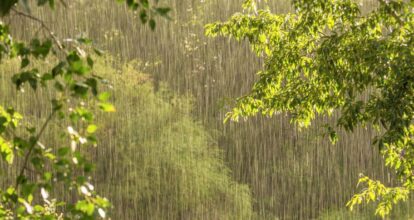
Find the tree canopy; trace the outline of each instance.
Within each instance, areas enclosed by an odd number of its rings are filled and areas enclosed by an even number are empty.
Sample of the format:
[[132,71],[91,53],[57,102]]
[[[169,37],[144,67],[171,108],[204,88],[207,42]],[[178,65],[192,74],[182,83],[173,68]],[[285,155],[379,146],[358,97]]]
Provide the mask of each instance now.
[[383,216],[389,213],[394,203],[408,198],[409,193],[414,187],[414,123],[414,74],[414,33],[414,1],[390,0],[378,0],[378,6],[367,13],[362,13],[357,1],[348,0],[293,0],[293,12],[285,14],[273,14],[269,8],[259,9],[257,0],[248,0],[243,3],[244,12],[235,14],[227,21],[214,23],[206,25],[206,35],[214,37],[219,35],[231,37],[239,41],[247,40],[256,54],[264,59],[263,69],[258,72],[258,78],[249,94],[238,99],[236,105],[226,118],[237,121],[241,117],[245,118],[259,113],[270,116],[283,112],[291,113],[292,121],[306,128],[317,115],[330,115],[336,110],[341,113],[336,128],[329,127],[328,132],[332,141],[336,141],[337,137],[335,130],[342,128],[350,132],[358,126],[372,126],[378,130],[373,142],[380,148],[385,158],[385,165],[394,168],[400,182],[400,186],[388,187],[365,176],[361,177],[359,182],[367,185],[361,193],[355,195],[347,204],[350,208],[363,202],[378,202],[376,213]]

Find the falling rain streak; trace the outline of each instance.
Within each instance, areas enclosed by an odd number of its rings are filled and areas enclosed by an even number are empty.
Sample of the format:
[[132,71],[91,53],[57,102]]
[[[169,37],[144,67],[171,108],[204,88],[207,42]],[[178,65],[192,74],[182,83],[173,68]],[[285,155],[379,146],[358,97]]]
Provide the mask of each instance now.
[[[152,31],[138,22],[139,15],[112,1],[86,0],[68,1],[68,11],[58,6],[54,14],[47,8],[37,9],[31,12],[44,21],[60,38],[67,39],[83,36],[94,39],[96,45],[108,53],[96,65],[96,72],[107,78],[112,86],[112,100],[119,111],[109,116],[98,116],[100,144],[88,154],[96,161],[95,184],[98,191],[109,198],[114,206],[110,214],[113,219],[377,219],[373,215],[373,207],[366,207],[353,213],[346,211],[345,204],[356,191],[356,183],[360,172],[389,184],[393,183],[392,172],[384,168],[382,159],[376,148],[371,145],[372,130],[359,128],[352,135],[341,131],[339,143],[332,145],[324,134],[323,126],[327,123],[333,124],[335,120],[319,117],[310,128],[300,131],[290,123],[289,114],[279,114],[272,118],[256,117],[237,123],[233,122],[223,123],[224,116],[236,99],[249,91],[262,64],[261,60],[254,56],[247,43],[239,43],[221,38],[209,39],[204,36],[203,26],[207,23],[225,19],[241,9],[241,0],[183,0],[159,1],[173,9],[171,21],[158,20],[156,30]],[[48,91],[40,91],[35,94],[17,93],[9,82],[11,73],[16,70],[16,61],[11,60],[0,66],[0,104],[11,104],[30,119],[39,121],[46,116],[48,101],[39,97],[47,97]],[[16,29],[12,30],[17,38],[28,39],[38,33],[39,25],[12,15],[10,21]],[[269,1],[273,12],[285,13],[291,10],[290,2],[282,0]],[[405,219],[410,216],[409,203],[397,208],[391,219]],[[51,131],[46,135],[50,145],[61,143],[58,133]],[[375,0],[362,3],[363,10],[369,10],[377,5]],[[15,170],[7,170],[0,178],[15,174]]]

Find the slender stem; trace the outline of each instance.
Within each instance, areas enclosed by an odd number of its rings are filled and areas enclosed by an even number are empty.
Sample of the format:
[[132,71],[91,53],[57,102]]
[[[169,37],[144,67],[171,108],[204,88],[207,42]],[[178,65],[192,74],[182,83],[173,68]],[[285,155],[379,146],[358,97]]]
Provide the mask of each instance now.
[[19,178],[22,176],[23,176],[24,172],[27,168],[28,163],[31,153],[32,155],[33,150],[37,144],[41,136],[42,136],[51,120],[52,120],[57,110],[54,109],[49,116],[45,122],[42,126],[39,132],[35,137],[35,139],[31,143],[29,147],[29,149],[25,156],[22,168],[21,168],[18,176],[16,180],[15,187],[16,192],[20,184]]

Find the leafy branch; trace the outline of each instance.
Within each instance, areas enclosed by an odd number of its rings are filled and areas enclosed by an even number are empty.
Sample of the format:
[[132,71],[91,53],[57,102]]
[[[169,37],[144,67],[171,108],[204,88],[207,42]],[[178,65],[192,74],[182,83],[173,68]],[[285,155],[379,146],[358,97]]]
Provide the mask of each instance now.
[[[0,16],[8,16],[11,12],[15,15],[29,20],[38,23],[46,36],[45,41],[34,38],[28,43],[15,41],[9,32],[10,26],[0,23],[0,60],[20,58],[20,71],[12,76],[12,81],[19,91],[28,83],[33,92],[40,88],[46,88],[53,85],[55,98],[51,100],[52,111],[37,133],[35,128],[26,128],[31,135],[27,138],[18,137],[14,131],[19,127],[19,121],[22,117],[11,108],[6,110],[0,105],[0,155],[9,165],[13,165],[14,156],[21,157],[22,167],[18,168],[18,172],[14,185],[0,191],[0,219],[55,219],[62,218],[76,219],[107,218],[106,212],[110,207],[109,201],[95,192],[93,186],[88,182],[94,165],[77,149],[77,145],[92,146],[96,145],[94,116],[91,110],[95,105],[105,112],[115,111],[115,107],[108,102],[109,94],[99,92],[99,84],[103,79],[97,74],[91,72],[94,66],[93,56],[88,54],[83,48],[89,49],[92,40],[86,39],[75,39],[75,49],[67,49],[44,21],[31,14],[16,9],[16,4],[20,2],[28,6],[28,2],[24,0],[6,0],[0,2]],[[48,129],[51,122],[56,118],[57,113],[61,122],[69,125],[66,130],[60,131],[70,139],[70,147],[63,146],[53,149],[38,142]],[[147,12],[167,17],[170,9],[150,5],[146,0],[137,1],[125,1],[132,10],[140,10],[142,24],[148,22]],[[59,202],[58,198],[50,199],[50,194],[60,183],[68,185],[70,191],[76,191],[77,198]],[[38,7],[48,4],[53,10],[55,0],[37,0]],[[58,62],[54,66],[46,65],[41,67],[42,75],[37,66],[46,60]],[[33,170],[37,180],[30,180],[24,173],[29,170]],[[92,102],[90,107],[81,103],[91,97],[99,102]],[[55,46],[64,53],[62,57],[51,52]],[[150,28],[155,29],[155,21],[151,16],[149,22]],[[42,198],[38,200],[34,199],[39,191]],[[4,134],[11,134],[11,142]],[[100,56],[97,49],[91,48]],[[66,6],[65,2],[61,0],[62,5]],[[30,163],[34,169],[29,168]]]
[[38,143],[38,142],[43,134],[45,132],[48,125],[52,120],[58,110],[54,108],[42,126],[39,132],[35,137],[36,138],[32,139],[28,150],[24,158],[22,167],[21,168],[18,176],[16,180],[15,187],[14,187],[17,192],[19,186],[22,182],[20,181],[23,176],[24,172],[27,168],[29,159],[33,151],[33,150]]
[[[309,126],[316,115],[329,115],[335,110],[339,111],[341,116],[336,122],[337,127],[352,133],[356,127],[371,125],[384,130],[374,138],[374,144],[379,147],[388,167],[393,168],[401,187],[386,187],[379,183],[362,178],[361,183],[368,185],[368,189],[357,195],[349,202],[350,207],[363,201],[377,203],[377,214],[383,216],[389,214],[393,204],[406,198],[414,188],[414,177],[413,173],[414,161],[414,110],[414,79],[412,75],[414,68],[413,50],[414,44],[413,26],[414,18],[412,14],[414,6],[410,1],[378,0],[381,6],[364,15],[354,0],[294,0],[293,4],[296,12],[285,14],[275,14],[268,10],[259,10],[255,13],[246,12],[233,15],[228,21],[209,24],[205,27],[207,36],[224,36],[233,38],[239,41],[248,40],[254,52],[259,56],[266,54],[264,63],[258,79],[249,93],[239,99],[227,118],[237,121],[241,117],[249,117],[258,114],[272,116],[279,112],[289,112],[294,116],[293,121],[304,127]],[[255,0],[245,0],[244,7],[255,6]],[[328,131],[332,140],[336,141],[336,133],[331,127]],[[365,96],[367,100],[361,100],[360,96]],[[380,193],[373,189],[381,189]]]

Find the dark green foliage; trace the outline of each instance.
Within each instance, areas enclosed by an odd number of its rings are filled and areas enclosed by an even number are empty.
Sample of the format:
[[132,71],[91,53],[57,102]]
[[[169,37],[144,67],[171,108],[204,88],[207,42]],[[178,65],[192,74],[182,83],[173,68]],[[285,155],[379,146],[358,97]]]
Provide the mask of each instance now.
[[151,4],[148,0],[116,0],[119,2],[125,2],[128,6],[130,8],[135,11],[139,11],[139,15],[140,21],[144,24],[149,23],[150,28],[154,31],[156,24],[154,19],[155,18],[153,17],[158,15],[167,18],[169,18],[168,12],[169,13],[171,9],[167,7],[159,7],[155,5],[158,3],[158,0],[155,0],[155,4]]
[[[44,107],[50,112],[41,125],[37,128],[19,123],[22,117],[11,109],[5,111],[2,107],[0,112],[2,120],[2,130],[0,134],[1,154],[4,160],[11,166],[15,166],[14,158],[18,156],[20,163],[15,183],[1,193],[0,209],[2,214],[1,218],[36,219],[56,219],[60,215],[70,218],[90,218],[98,214],[103,217],[109,205],[108,201],[96,194],[88,181],[90,171],[75,175],[76,170],[88,164],[83,155],[75,149],[75,145],[93,145],[94,135],[79,133],[70,125],[67,126],[67,131],[59,130],[71,143],[72,149],[71,153],[63,154],[63,150],[58,150],[59,154],[54,154],[52,146],[48,146],[47,142],[43,143],[43,136],[52,120],[59,114],[60,120],[70,113],[71,108],[79,109],[83,112],[89,111],[78,104],[69,104],[68,100],[76,100],[77,96],[83,99],[88,98],[89,89],[93,95],[97,95],[97,78],[89,76],[85,83],[77,75],[86,77],[90,71],[85,59],[80,57],[79,51],[61,51],[66,54],[66,61],[62,61],[50,70],[42,68],[43,74],[35,67],[29,69],[30,61],[53,59],[49,55],[53,47],[51,38],[42,42],[35,38],[27,45],[21,42],[14,42],[8,32],[7,26],[1,25],[3,30],[1,40],[4,49],[1,54],[12,58],[17,57],[21,59],[20,72],[13,75],[12,80],[18,90],[23,90],[27,83],[35,93],[40,85],[45,90],[55,83],[56,92],[48,105]],[[54,200],[50,200],[49,193],[60,184],[64,184],[70,187],[72,191],[79,193],[79,201],[64,203],[67,211],[61,214],[58,207],[63,205]],[[80,129],[84,126],[91,126],[94,117],[84,117],[85,113],[79,115],[73,124],[78,124]],[[34,180],[29,177],[29,171],[35,172],[37,178]],[[33,200],[40,191],[42,200]],[[84,121],[82,125],[78,123],[80,119]]]
[[0,1],[0,16],[3,16],[8,14],[10,10],[18,1],[19,0],[4,0]]
[[[16,1],[0,1],[0,17],[8,16],[12,10],[15,15],[23,19],[40,24],[45,34],[45,41],[34,38],[30,39],[28,43],[15,41],[9,31],[9,26],[0,22],[0,61],[9,58],[17,58],[21,60],[19,73],[13,74],[12,81],[18,90],[24,91],[25,85],[29,84],[32,93],[36,93],[40,85],[43,90],[55,89],[49,98],[49,105],[44,107],[48,115],[38,127],[18,123],[23,117],[10,108],[6,110],[0,105],[0,154],[10,167],[16,166],[17,173],[14,183],[0,190],[0,219],[85,219],[106,218],[106,213],[110,205],[108,200],[96,194],[90,182],[93,164],[88,161],[79,147],[96,146],[94,118],[90,110],[95,106],[99,106],[103,111],[112,112],[116,109],[108,102],[98,99],[99,103],[95,103],[85,106],[84,102],[90,98],[98,98],[98,83],[103,79],[91,74],[94,61],[86,54],[85,50],[91,50],[91,40],[83,38],[78,39],[64,45],[41,19],[31,15],[28,0]],[[64,142],[57,146],[53,146],[43,137],[56,117],[64,126],[58,129],[60,136],[70,142],[70,150]],[[48,194],[56,189],[61,185],[68,187],[66,194],[74,194],[78,196],[66,201],[62,197],[50,199]],[[42,71],[29,65],[37,61],[54,61],[58,59],[56,66],[49,69],[42,67]],[[148,1],[142,0],[137,4],[142,7],[141,13],[158,12]],[[55,5],[55,0],[37,0],[37,6],[43,6],[47,4],[53,9]],[[19,2],[23,4],[27,12],[20,11],[18,7]],[[150,28],[155,29],[155,22],[151,17]],[[67,116],[71,119],[69,123],[64,121]],[[13,162],[16,156],[19,163]],[[129,6],[135,2],[127,1]],[[145,19],[141,19],[142,23],[146,23]],[[60,2],[66,7],[65,1]]]

